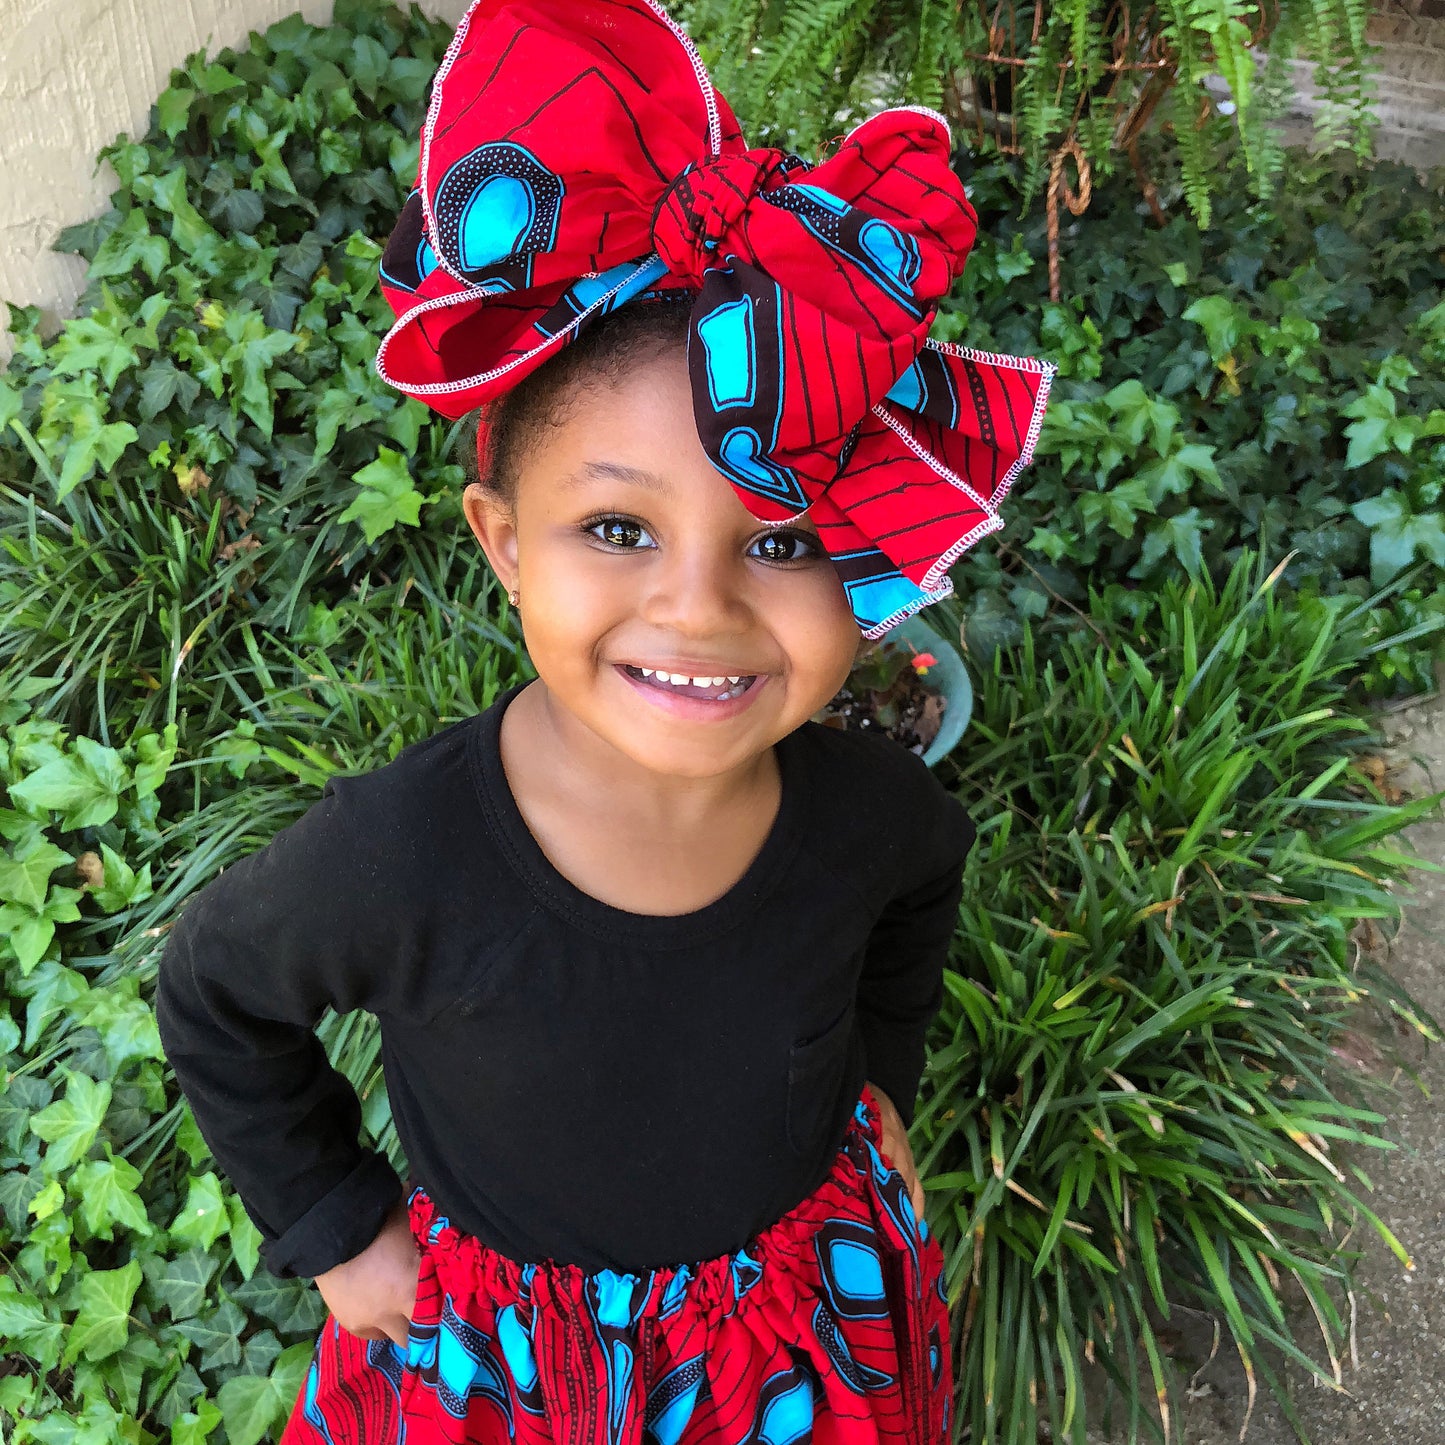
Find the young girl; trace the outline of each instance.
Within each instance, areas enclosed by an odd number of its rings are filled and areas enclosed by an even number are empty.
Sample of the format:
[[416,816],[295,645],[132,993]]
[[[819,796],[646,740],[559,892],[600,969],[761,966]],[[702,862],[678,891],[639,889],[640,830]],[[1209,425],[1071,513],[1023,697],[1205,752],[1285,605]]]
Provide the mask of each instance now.
[[[925,343],[935,305],[961,270],[975,230],[939,116],[912,108],[874,116],[821,166],[747,147],[686,38],[650,0],[479,0],[463,21],[433,85],[417,182],[383,256],[382,288],[400,316],[377,356],[382,378],[455,418],[486,408],[465,516],[520,616],[537,677],[363,776],[332,779],[304,817],[194,896],[165,948],[156,1001],[163,1041],[203,1134],[261,1232],[268,1269],[314,1279],[330,1311],[283,1442],[609,1445],[938,1445],[949,1438],[952,1380],[946,1286],[907,1137],[973,825],[919,759],[888,740],[827,729],[810,720],[843,683],[861,644],[948,591],[947,564],[999,524],[995,506],[1032,450],[1052,368]],[[359,1104],[311,1032],[326,1005],[380,1017],[387,1088],[411,1180],[358,1142]]]

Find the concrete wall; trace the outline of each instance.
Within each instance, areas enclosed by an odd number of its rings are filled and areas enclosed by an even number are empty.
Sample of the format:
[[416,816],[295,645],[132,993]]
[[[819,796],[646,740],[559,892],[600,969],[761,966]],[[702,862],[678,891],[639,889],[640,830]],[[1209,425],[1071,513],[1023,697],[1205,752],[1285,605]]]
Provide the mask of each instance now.
[[[47,248],[61,229],[103,213],[118,182],[108,163],[96,168],[96,152],[122,132],[134,137],[144,133],[149,107],[167,84],[169,73],[191,53],[244,43],[248,35],[299,9],[310,22],[327,23],[333,0],[0,0],[0,187],[8,201],[0,220],[0,300],[40,306],[51,322],[70,314],[84,281],[84,259],[52,252]],[[466,0],[422,0],[423,12],[455,22],[466,9]],[[9,335],[0,335],[0,364],[10,353]]]

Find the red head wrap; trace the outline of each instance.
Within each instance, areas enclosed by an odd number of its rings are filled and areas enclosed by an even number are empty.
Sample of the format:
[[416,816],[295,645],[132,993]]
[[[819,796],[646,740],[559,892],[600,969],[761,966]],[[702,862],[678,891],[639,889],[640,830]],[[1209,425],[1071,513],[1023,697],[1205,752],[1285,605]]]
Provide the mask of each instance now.
[[624,302],[681,289],[694,295],[688,351],[699,439],[755,518],[775,524],[809,512],[866,636],[877,637],[910,613],[952,592],[947,567],[977,540],[1001,527],[997,505],[1033,452],[1054,367],[1035,360],[986,354],[926,340],[938,302],[962,271],[977,221],[951,164],[946,120],[921,106],[884,110],[859,126],[816,168],[783,151],[749,148],[687,37],[653,0],[477,0],[463,18],[433,84],[416,182],[382,257],[381,290],[399,317],[377,352],[382,380],[453,418],[497,397],[576,335],[580,326]]

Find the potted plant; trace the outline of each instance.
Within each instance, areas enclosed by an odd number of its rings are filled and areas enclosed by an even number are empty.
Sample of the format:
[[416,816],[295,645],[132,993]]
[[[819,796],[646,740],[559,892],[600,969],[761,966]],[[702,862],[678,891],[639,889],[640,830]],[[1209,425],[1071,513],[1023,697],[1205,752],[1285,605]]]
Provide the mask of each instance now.
[[861,652],[843,687],[813,719],[825,725],[856,730],[880,731],[921,756],[931,766],[948,754],[961,738],[972,712],[972,687],[960,654],[930,624],[915,614]]

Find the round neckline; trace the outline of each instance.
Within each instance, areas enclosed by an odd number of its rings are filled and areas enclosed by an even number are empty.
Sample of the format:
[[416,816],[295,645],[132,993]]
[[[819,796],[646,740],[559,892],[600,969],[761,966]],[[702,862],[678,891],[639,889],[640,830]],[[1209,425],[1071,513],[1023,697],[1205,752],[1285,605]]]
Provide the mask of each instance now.
[[501,761],[500,734],[503,713],[530,680],[509,686],[477,715],[477,725],[471,732],[472,775],[489,827],[514,869],[542,903],[574,925],[606,936],[659,947],[691,945],[735,926],[756,909],[778,884],[799,842],[802,801],[805,795],[805,752],[798,729],[779,740],[775,747],[780,771],[780,802],[771,828],[747,868],[727,891],[701,908],[686,913],[661,915],[634,912],[611,905],[582,890],[556,868],[526,824]]

